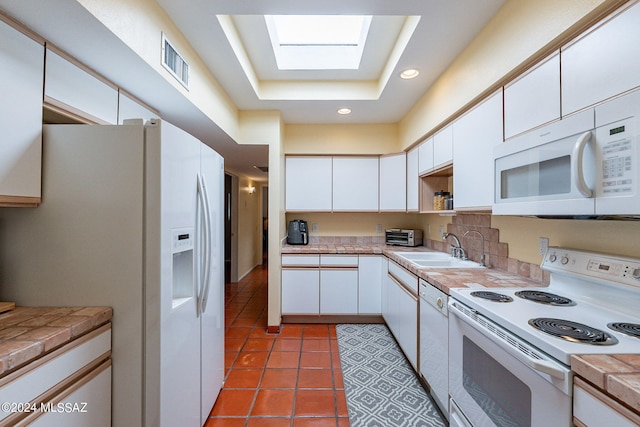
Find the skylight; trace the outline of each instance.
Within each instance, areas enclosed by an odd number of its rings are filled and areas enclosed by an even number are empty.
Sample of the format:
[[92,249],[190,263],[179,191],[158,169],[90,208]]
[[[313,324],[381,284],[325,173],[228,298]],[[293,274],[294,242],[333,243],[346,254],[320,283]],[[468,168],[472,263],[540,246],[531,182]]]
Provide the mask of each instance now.
[[371,20],[371,16],[338,15],[267,15],[265,18],[278,68],[282,70],[321,70],[358,69]]

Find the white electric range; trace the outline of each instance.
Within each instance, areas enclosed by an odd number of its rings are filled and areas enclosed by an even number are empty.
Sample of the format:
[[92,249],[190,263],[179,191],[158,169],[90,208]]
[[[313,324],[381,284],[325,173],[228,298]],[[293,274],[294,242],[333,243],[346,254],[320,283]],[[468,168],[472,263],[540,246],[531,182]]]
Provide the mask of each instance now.
[[451,375],[452,414],[458,414],[473,426],[513,425],[518,426],[571,425],[571,397],[572,391],[571,354],[621,354],[640,353],[640,259],[635,259],[554,247],[550,247],[545,256],[541,267],[550,273],[549,287],[524,288],[451,289],[449,310],[454,316],[450,317]]

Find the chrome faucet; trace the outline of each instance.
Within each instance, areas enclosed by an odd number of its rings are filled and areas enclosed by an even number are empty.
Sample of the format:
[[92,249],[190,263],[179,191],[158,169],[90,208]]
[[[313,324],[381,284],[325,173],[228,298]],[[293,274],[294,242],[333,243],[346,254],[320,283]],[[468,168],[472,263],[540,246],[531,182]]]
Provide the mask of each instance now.
[[485,263],[485,257],[486,259],[484,248],[484,237],[482,233],[477,230],[469,230],[464,233],[463,237],[465,237],[470,233],[475,233],[479,235],[480,235],[482,248],[480,259],[480,264],[485,267],[488,267]]
[[455,245],[451,244],[450,245],[451,251],[451,255],[454,257],[462,259],[466,259],[466,254],[464,250],[461,246],[460,240],[458,238],[455,234],[446,232],[442,236],[443,240],[446,241],[448,237],[452,237],[455,241]]

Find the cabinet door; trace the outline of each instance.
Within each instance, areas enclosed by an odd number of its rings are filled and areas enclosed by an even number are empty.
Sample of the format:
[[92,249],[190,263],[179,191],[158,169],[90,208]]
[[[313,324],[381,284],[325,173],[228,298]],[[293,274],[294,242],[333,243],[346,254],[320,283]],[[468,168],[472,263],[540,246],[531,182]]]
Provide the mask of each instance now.
[[281,282],[282,290],[281,300],[282,304],[282,314],[319,314],[319,269],[283,269]]
[[90,425],[94,427],[111,427],[111,366],[104,368],[100,367],[90,373],[72,386],[73,391],[59,402],[50,402],[43,405],[50,410],[29,424],[34,427],[81,427]]
[[407,196],[407,211],[419,211],[419,150],[417,147],[407,152],[407,180],[406,184]]
[[502,92],[497,92],[454,122],[453,127],[454,146],[453,181],[454,209],[473,208],[490,208],[494,201],[494,178],[493,151],[494,147],[502,142]]
[[285,161],[285,202],[287,211],[331,211],[332,205],[332,157],[287,157]]
[[562,114],[566,115],[582,109],[621,93],[640,86],[640,73],[636,70],[640,69],[640,25],[640,4],[636,4],[607,20],[562,49]]
[[434,168],[438,168],[451,162],[453,158],[453,139],[452,126],[450,124],[434,135],[433,144],[433,156]]
[[123,121],[129,119],[142,119],[145,123],[152,118],[159,118],[159,114],[147,108],[122,92],[119,92],[118,124],[123,124]]
[[378,211],[379,207],[379,161],[377,157],[333,157],[333,211]]
[[507,139],[549,122],[560,118],[560,58],[559,53],[555,53],[512,83],[504,88],[504,132]]
[[320,314],[358,314],[358,273],[357,269],[345,269],[338,268],[334,269],[320,269]]
[[405,153],[400,153],[392,155],[380,157],[380,211],[406,211],[407,191],[407,162]]
[[42,134],[42,101],[44,58],[44,47],[6,24],[0,20],[0,91],[3,101],[0,106],[0,130],[2,134],[2,141],[0,145],[0,204],[22,203],[31,204],[39,204],[41,193]]
[[117,124],[118,116],[118,90],[111,86],[54,52],[48,49],[46,53],[45,90],[45,103],[56,108],[66,111],[92,122],[100,124]]
[[388,286],[390,279],[387,273],[389,261],[386,257],[382,257],[382,264],[381,287],[382,285],[381,294],[381,312],[383,317],[388,324],[389,307],[388,300],[388,290],[389,286]]
[[417,344],[418,336],[417,332],[418,310],[417,298],[409,293],[404,287],[388,276],[389,280],[388,284],[389,288],[389,319],[387,323],[394,335],[403,352],[412,365],[414,369],[417,369]]
[[358,314],[382,314],[382,279],[386,274],[386,270],[383,271],[383,267],[382,256],[359,256],[358,275]]
[[398,285],[388,273],[383,276],[384,284],[384,298],[385,302],[383,305],[383,316],[386,323],[391,332],[398,338],[397,336],[399,328],[398,323]]
[[418,331],[417,327],[418,321],[418,305],[417,298],[409,293],[407,290],[398,285],[398,302],[399,334],[399,342],[407,358],[415,370],[417,370],[418,338]]
[[434,145],[433,136],[420,144],[418,148],[418,154],[419,158],[418,162],[419,166],[419,175],[422,175],[427,172],[433,169],[434,165],[434,152],[433,143]]

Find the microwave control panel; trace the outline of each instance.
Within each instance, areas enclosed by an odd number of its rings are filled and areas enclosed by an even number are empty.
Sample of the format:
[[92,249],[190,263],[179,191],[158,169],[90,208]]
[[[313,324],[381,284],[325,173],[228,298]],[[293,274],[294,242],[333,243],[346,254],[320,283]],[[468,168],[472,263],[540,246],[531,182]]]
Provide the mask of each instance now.
[[634,169],[633,121],[633,117],[607,126],[600,129],[598,133],[598,142],[601,159],[601,182],[603,195],[607,196],[624,195],[627,193],[632,193],[634,188]]

